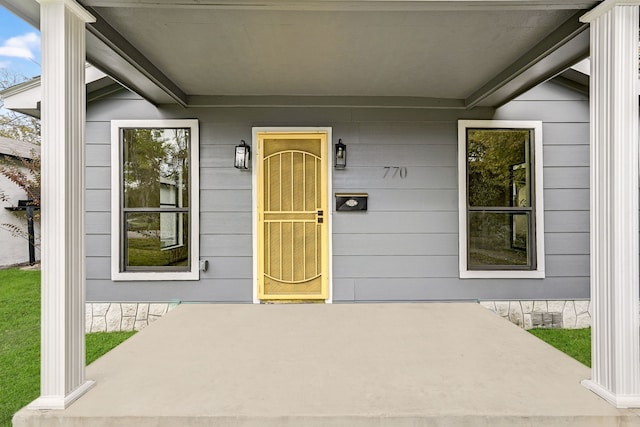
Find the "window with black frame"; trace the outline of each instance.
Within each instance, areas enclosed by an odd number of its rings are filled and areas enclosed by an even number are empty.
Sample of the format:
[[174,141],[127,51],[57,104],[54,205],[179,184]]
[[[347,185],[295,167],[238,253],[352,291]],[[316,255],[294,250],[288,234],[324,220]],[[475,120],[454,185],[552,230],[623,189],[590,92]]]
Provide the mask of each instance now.
[[507,129],[473,128],[466,128],[467,242],[467,270],[536,270],[536,216],[534,194],[534,129]]
[[121,271],[189,271],[192,262],[189,243],[190,229],[190,147],[191,141],[190,128],[121,128],[121,174],[120,178],[121,232]]

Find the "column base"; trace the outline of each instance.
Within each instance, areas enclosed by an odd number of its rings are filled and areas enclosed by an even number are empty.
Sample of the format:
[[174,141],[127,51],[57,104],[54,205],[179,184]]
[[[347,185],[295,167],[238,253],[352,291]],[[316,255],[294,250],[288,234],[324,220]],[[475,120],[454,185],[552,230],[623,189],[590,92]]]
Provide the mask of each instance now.
[[615,394],[596,383],[592,380],[583,380],[581,384],[617,408],[623,409],[624,408],[640,408],[640,394]]
[[66,396],[41,396],[29,404],[28,404],[26,408],[32,410],[60,410],[65,409],[89,390],[96,384],[95,381],[86,381]]

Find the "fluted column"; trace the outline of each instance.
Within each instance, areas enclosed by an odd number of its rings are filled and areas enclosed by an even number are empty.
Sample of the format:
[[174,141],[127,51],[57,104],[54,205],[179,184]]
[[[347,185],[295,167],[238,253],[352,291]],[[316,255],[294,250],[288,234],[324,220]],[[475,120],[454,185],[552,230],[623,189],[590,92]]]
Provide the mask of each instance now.
[[95,19],[73,0],[38,0],[40,4],[42,51],[42,101],[41,108],[42,126],[41,263],[42,267],[41,298],[41,396],[28,406],[40,409],[63,409],[94,385],[85,379],[84,315],[85,294],[84,193],[84,138],[86,103],[85,84],[85,24]]
[[592,349],[592,378],[583,384],[617,407],[640,407],[640,377],[639,302],[638,149],[638,32],[639,24],[638,1],[611,1],[607,0],[583,17],[582,21],[590,23],[591,39],[590,113],[591,117],[590,143],[591,249]]

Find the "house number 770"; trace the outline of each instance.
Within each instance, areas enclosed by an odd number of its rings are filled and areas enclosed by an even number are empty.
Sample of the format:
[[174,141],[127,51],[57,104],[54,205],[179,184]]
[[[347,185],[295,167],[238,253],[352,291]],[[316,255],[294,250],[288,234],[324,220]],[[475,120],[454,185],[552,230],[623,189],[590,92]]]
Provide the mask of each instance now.
[[406,167],[390,166],[386,166],[385,168],[384,166],[385,173],[384,171],[383,179],[393,179],[397,177],[401,179],[405,179],[407,177],[408,171]]

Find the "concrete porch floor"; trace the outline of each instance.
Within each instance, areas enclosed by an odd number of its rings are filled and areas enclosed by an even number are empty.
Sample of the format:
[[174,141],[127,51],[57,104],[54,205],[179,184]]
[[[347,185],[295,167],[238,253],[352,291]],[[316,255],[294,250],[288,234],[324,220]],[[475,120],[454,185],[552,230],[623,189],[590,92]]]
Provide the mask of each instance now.
[[182,305],[88,367],[87,376],[98,384],[64,411],[37,411],[22,409],[14,418],[14,426],[217,426],[250,427],[391,426],[395,427],[440,426],[640,426],[640,410],[617,410],[579,384],[590,375],[591,370],[475,303],[301,305]]

